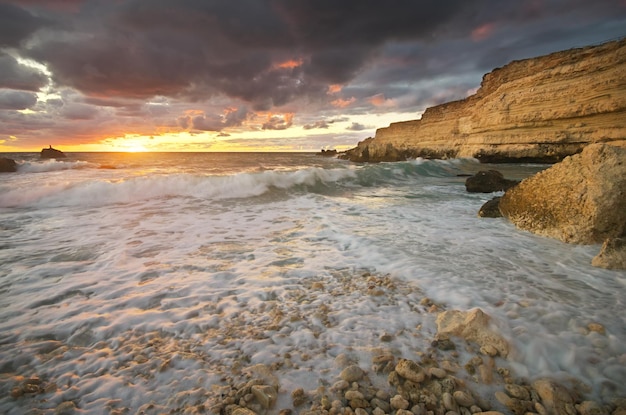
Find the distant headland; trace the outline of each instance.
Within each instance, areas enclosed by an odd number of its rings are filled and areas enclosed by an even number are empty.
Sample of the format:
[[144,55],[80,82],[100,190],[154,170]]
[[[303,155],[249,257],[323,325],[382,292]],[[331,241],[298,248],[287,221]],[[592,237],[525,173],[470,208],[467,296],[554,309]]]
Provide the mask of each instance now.
[[388,127],[378,129],[374,137],[358,143],[357,147],[342,153],[339,157],[357,162],[400,161],[409,158],[443,158],[474,157],[483,162],[528,162],[553,163],[580,152],[588,144],[602,142],[626,146],[626,84],[623,77],[626,72],[626,38],[600,45],[567,50],[539,57],[511,62],[484,75],[478,92],[462,100],[446,103],[427,109],[419,120],[394,123]]

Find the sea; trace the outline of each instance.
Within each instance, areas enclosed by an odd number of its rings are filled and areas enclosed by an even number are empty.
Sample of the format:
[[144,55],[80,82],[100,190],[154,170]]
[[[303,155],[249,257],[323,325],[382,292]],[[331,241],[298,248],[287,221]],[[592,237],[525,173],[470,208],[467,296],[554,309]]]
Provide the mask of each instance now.
[[[481,164],[473,159],[431,160],[418,159],[392,163],[359,164],[311,153],[67,153],[67,159],[41,160],[38,153],[4,153],[18,163],[17,173],[0,174],[0,414],[54,413],[67,404],[80,413],[181,413],[202,406],[253,370],[269,369],[280,385],[279,402],[270,414],[291,406],[290,393],[298,387],[308,391],[336,382],[341,368],[337,360],[348,359],[372,374],[372,356],[382,351],[416,361],[431,349],[437,334],[437,311],[481,309],[490,316],[493,328],[511,343],[511,354],[496,361],[527,382],[543,377],[577,381],[590,398],[603,401],[626,396],[626,272],[595,268],[589,265],[601,246],[571,245],[520,230],[503,218],[478,218],[480,205],[501,193],[479,194],[465,192],[466,176],[494,168],[510,179],[521,180],[549,166],[524,164]],[[461,366],[469,345],[455,338]],[[456,377],[472,377],[461,368]]]

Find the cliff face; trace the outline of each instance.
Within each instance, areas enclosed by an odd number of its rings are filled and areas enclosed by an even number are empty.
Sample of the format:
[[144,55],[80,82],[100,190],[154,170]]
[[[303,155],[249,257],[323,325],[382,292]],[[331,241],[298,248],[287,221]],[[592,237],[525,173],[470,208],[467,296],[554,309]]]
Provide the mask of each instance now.
[[540,57],[512,62],[485,75],[478,91],[466,99],[443,104],[427,109],[420,120],[395,123],[386,128],[378,129],[374,138],[359,143],[357,147],[341,156],[354,161],[393,161],[416,157],[433,158],[473,157],[485,162],[557,162],[565,157],[579,152],[588,144],[598,142],[611,142],[618,145],[626,145],[626,39],[601,45],[563,51]]

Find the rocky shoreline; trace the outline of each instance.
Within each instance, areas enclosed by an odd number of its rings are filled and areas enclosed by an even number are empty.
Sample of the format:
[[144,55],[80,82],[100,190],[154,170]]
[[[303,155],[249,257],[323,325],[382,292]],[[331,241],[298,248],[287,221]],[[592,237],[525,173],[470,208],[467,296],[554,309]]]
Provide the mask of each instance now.
[[[399,333],[382,333],[376,344],[365,344],[369,361],[354,350],[346,350],[334,356],[331,371],[318,369],[310,363],[318,351],[293,347],[270,363],[254,364],[245,353],[234,353],[232,359],[215,360],[208,355],[202,339],[183,339],[164,332],[130,332],[120,337],[89,344],[89,336],[72,342],[49,341],[27,347],[42,362],[63,362],[69,359],[89,360],[89,353],[113,356],[120,362],[115,367],[92,374],[67,373],[55,378],[42,369],[37,374],[15,373],[7,379],[5,366],[0,388],[20,408],[38,408],[34,413],[64,415],[83,413],[81,377],[116,376],[130,385],[170,378],[167,371],[191,361],[197,381],[191,389],[171,393],[167,401],[146,403],[133,413],[127,402],[111,396],[103,405],[111,415],[172,413],[230,415],[280,414],[321,415],[439,415],[498,414],[626,415],[626,396],[620,396],[620,385],[607,385],[600,400],[589,398],[592,389],[583,379],[527,378],[517,375],[507,358],[511,345],[494,329],[489,317],[479,309],[466,311],[450,310],[443,304],[437,304],[422,294],[418,287],[389,277],[362,271],[358,274],[336,274],[333,280],[306,280],[294,293],[297,297],[284,314],[278,304],[269,304],[265,311],[270,318],[260,325],[247,326],[240,321],[231,321],[220,328],[204,334],[210,339],[221,338],[221,344],[228,348],[233,335],[240,342],[254,342],[273,335],[288,321],[302,321],[306,325],[316,318],[329,327],[333,326],[332,305],[307,315],[300,312],[297,304],[309,304],[320,291],[342,290],[341,295],[361,295],[373,301],[391,302],[410,293],[421,298],[411,311],[437,320],[437,333],[433,335],[419,325],[410,335],[430,338],[428,347],[423,350],[400,351],[391,345]],[[306,369],[308,385],[318,385],[312,388],[284,380],[289,371]],[[607,335],[605,328],[596,321],[587,325],[588,334]],[[203,381],[209,372],[219,376],[219,382]]]
[[562,51],[539,57],[512,62],[485,75],[476,93],[464,99],[427,108],[420,119],[395,123],[377,130],[375,136],[359,142],[356,147],[341,154],[340,157],[357,162],[399,161],[417,157],[443,159],[471,157],[487,163],[555,163],[570,155],[578,153],[589,143],[612,142],[625,146],[626,129],[623,121],[626,116],[626,84],[622,82],[626,64],[626,38],[600,45]]

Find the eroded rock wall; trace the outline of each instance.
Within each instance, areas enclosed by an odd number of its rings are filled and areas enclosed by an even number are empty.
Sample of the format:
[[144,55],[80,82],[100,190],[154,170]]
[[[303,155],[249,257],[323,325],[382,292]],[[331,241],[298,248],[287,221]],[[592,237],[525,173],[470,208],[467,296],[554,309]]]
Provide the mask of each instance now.
[[440,105],[427,109],[420,120],[396,123],[378,130],[374,138],[363,141],[355,148],[345,153],[343,157],[355,161],[390,161],[413,157],[437,158],[474,157],[486,162],[557,162],[565,157],[579,152],[589,143],[606,142],[626,146],[626,39],[601,45],[563,51],[540,57],[512,62],[485,75],[478,91],[466,99]]

